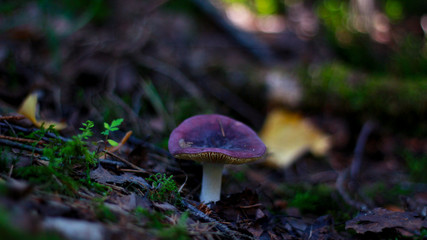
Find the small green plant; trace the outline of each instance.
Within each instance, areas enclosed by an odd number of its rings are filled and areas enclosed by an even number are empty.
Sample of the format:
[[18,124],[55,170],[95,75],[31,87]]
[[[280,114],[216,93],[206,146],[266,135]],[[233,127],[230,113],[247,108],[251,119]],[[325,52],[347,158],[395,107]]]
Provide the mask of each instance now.
[[152,182],[152,190],[150,190],[149,195],[150,200],[155,201],[165,201],[174,204],[180,203],[181,197],[179,193],[178,188],[174,180],[172,175],[168,177],[167,178],[165,174],[158,173],[154,175],[153,175],[146,179],[147,181]]
[[54,141],[47,145],[43,150],[43,156],[49,160],[49,165],[57,169],[61,169],[61,171],[65,173],[69,173],[76,165],[82,165],[86,167],[87,173],[90,167],[95,165],[97,163],[96,158],[96,152],[92,151],[88,149],[86,140],[93,135],[91,128],[95,125],[89,119],[87,122],[82,124],[85,127],[80,129],[82,133],[72,137],[70,141],[62,142],[60,140]]
[[105,130],[102,132],[100,133],[103,134],[105,137],[105,141],[109,143],[112,146],[117,146],[118,144],[117,142],[113,140],[108,138],[110,134],[110,132],[113,132],[119,130],[118,126],[120,126],[123,121],[123,119],[121,118],[114,120],[109,124],[105,122],[104,121],[104,126]]
[[89,140],[87,139],[93,135],[93,133],[91,129],[95,126],[94,125],[93,121],[87,120],[86,123],[82,123],[83,126],[85,126],[78,129],[82,131],[82,133],[78,136],[82,139],[87,140]]

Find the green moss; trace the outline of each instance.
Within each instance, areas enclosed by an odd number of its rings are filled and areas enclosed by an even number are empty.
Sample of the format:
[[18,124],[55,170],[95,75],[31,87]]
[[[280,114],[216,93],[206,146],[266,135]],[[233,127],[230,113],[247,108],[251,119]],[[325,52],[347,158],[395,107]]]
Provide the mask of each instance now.
[[180,204],[181,200],[181,197],[179,191],[178,193],[178,188],[171,174],[168,178],[165,174],[158,173],[154,175],[152,175],[148,178],[146,178],[146,180],[152,183],[152,190],[149,190],[149,195],[150,200],[163,202],[165,201],[174,204]]
[[381,182],[377,182],[375,183],[369,184],[362,187],[362,191],[369,199],[373,199],[377,205],[381,206],[392,205],[398,205],[401,203],[400,196],[409,196],[413,194],[413,190],[407,187],[405,187],[399,184],[392,185]]
[[36,186],[40,189],[45,191],[54,192],[70,196],[74,196],[77,190],[81,185],[80,183],[69,176],[59,172],[50,166],[29,166],[25,167],[19,168],[14,171],[17,177],[26,179],[32,184]]
[[307,189],[297,187],[294,189],[295,193],[288,205],[298,208],[301,212],[306,213],[323,213],[329,209],[334,209],[334,202],[331,198],[332,189],[325,185],[317,185]]
[[[100,184],[94,183],[90,180],[89,175],[90,169],[97,164],[97,153],[89,150],[87,141],[93,134],[91,130],[94,126],[93,122],[89,121],[82,124],[81,133],[73,137],[68,142],[53,138],[43,149],[42,158],[49,161],[49,165],[33,165],[15,169],[14,174],[18,177],[26,179],[31,183],[46,191],[55,192],[73,196],[82,185],[94,190],[99,193],[104,194],[108,193],[111,189]],[[45,129],[42,127],[41,129],[32,133],[27,137],[38,140],[42,139],[51,129]],[[83,169],[83,175],[78,170]]]
[[279,198],[288,201],[289,206],[297,208],[304,214],[314,214],[318,216],[328,214],[334,217],[335,222],[340,223],[350,219],[355,214],[355,210],[348,206],[341,198],[336,190],[325,184],[314,185],[302,184],[284,184],[279,189],[275,198]]

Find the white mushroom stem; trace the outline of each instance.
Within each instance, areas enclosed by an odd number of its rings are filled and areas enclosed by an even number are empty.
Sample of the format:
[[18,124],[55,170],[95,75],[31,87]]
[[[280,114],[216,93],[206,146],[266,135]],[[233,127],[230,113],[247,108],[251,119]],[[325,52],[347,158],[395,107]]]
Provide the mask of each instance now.
[[219,201],[220,199],[221,187],[222,177],[222,173],[224,164],[220,163],[203,163],[203,174],[201,194],[200,197],[200,201],[206,203]]

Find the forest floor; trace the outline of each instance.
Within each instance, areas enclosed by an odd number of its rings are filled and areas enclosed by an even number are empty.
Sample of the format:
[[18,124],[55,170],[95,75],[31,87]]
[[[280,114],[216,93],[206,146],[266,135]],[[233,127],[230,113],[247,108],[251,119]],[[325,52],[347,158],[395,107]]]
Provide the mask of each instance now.
[[[427,237],[427,139],[407,132],[394,122],[383,124],[388,116],[361,115],[337,104],[326,104],[319,109],[298,99],[305,91],[291,80],[286,90],[275,86],[274,76],[287,80],[297,78],[295,74],[287,74],[303,63],[316,64],[321,60],[334,58],[331,49],[319,39],[302,40],[290,32],[274,36],[270,34],[248,34],[246,40],[241,40],[218,24],[215,16],[200,13],[191,8],[178,11],[154,3],[128,0],[125,5],[114,1],[107,20],[83,24],[55,15],[44,16],[36,5],[29,4],[3,19],[14,23],[26,18],[25,24],[8,28],[0,39],[0,175],[0,235],[2,239],[189,239],[420,239]],[[221,200],[208,206],[199,201],[203,166],[195,162],[176,159],[166,150],[169,134],[184,119],[197,114],[218,113],[236,118],[260,132],[269,113],[278,108],[292,109],[330,138],[328,151],[319,156],[304,149],[287,168],[262,162],[225,167]],[[39,123],[54,120],[58,126],[66,123],[65,129],[55,130]],[[247,42],[258,45],[260,51],[247,51]],[[22,103],[26,100],[30,103],[23,118]],[[265,49],[266,45],[276,54],[273,58]],[[74,20],[84,21],[84,16],[78,15]],[[41,28],[43,22],[51,28]],[[263,39],[260,43],[250,39]]]

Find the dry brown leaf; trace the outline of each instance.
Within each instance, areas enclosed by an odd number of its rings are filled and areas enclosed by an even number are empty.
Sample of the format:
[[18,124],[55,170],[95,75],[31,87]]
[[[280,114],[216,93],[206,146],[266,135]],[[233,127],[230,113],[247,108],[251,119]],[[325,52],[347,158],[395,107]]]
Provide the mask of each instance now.
[[296,159],[304,153],[310,151],[317,156],[321,156],[325,154],[329,148],[330,144],[329,137],[317,129],[299,114],[289,112],[281,109],[271,111],[269,114],[260,133],[260,136],[266,145],[269,152],[269,156],[267,159],[267,163],[274,166],[286,167],[293,163]]
[[412,212],[395,212],[391,211],[381,208],[377,208],[365,214],[358,216],[353,219],[346,222],[346,229],[354,229],[357,233],[362,234],[369,232],[376,233],[380,233],[387,229],[394,230],[398,232],[404,236],[412,236],[417,233],[423,228],[427,228],[427,220],[420,216],[416,213]]
[[65,129],[68,126],[64,123],[56,122],[52,121],[48,121],[42,120],[38,121],[36,118],[36,113],[38,98],[37,100],[37,95],[36,93],[32,93],[25,98],[18,111],[21,114],[28,118],[35,126],[39,128],[40,128],[43,124],[46,128],[52,125],[54,129],[59,130]]
[[120,175],[114,175],[105,169],[100,165],[95,169],[90,172],[90,177],[96,181],[100,183],[105,183],[122,184],[127,182],[136,184],[146,188],[149,188],[150,186],[145,180],[144,178],[126,172]]

